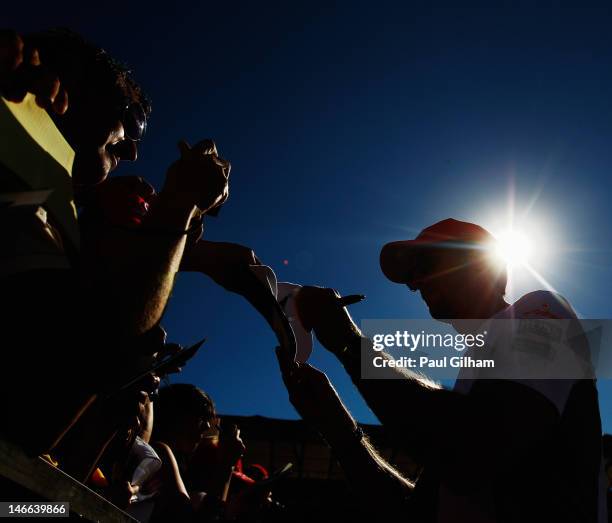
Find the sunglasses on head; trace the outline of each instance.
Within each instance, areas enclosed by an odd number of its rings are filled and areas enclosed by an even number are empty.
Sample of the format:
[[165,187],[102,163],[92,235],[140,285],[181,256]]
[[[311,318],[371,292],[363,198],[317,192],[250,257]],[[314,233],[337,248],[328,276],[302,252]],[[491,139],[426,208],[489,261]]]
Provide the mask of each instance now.
[[124,130],[125,136],[133,141],[140,141],[144,136],[147,126],[147,118],[146,113],[142,105],[138,102],[128,102],[123,109],[121,120]]

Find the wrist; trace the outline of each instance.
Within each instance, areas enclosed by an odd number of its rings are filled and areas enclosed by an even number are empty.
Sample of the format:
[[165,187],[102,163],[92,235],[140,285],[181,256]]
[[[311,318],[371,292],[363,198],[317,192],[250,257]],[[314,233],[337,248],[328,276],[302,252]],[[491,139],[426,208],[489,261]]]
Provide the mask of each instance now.
[[186,247],[181,264],[181,271],[194,272],[202,272],[206,274],[208,269],[210,266],[213,258],[206,244],[210,243],[200,239],[193,244]]
[[359,359],[361,354],[361,349],[362,343],[366,340],[359,331],[353,331],[343,339],[342,343],[334,350],[334,353],[343,364],[347,360]]
[[319,327],[315,327],[314,331],[318,339],[325,348],[334,355],[338,356],[344,352],[347,346],[351,346],[355,343],[355,339],[360,337],[360,333],[358,329],[351,326],[342,326],[331,332],[329,328]]
[[208,214],[212,215],[216,215],[220,206],[225,200],[219,196],[216,198],[212,195],[202,197],[199,193],[197,188],[188,187],[179,183],[172,177],[168,177],[160,193],[158,198],[164,195],[178,206],[191,206],[195,208],[198,217]]
[[169,228],[174,228],[178,230],[187,230],[192,219],[197,215],[198,211],[196,206],[193,202],[193,198],[176,191],[168,190],[165,186],[158,196],[146,220],[143,225],[159,226],[165,225]]
[[364,433],[360,426],[356,423],[353,423],[353,425],[340,430],[329,431],[322,436],[333,449],[339,449],[346,450],[362,445],[364,438]]

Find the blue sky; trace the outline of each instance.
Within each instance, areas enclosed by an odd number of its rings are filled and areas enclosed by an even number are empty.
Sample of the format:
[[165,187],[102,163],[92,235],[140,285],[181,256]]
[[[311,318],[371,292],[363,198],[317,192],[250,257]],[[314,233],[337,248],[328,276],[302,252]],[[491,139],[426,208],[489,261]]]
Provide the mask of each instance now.
[[[448,216],[495,228],[507,217],[509,195],[514,195],[515,214],[535,240],[533,260],[541,274],[587,318],[612,318],[612,180],[612,9],[570,7],[566,4],[502,3],[505,7],[436,8],[420,3],[225,2],[206,5],[193,2],[159,6],[132,3],[113,6],[62,8],[54,6],[5,13],[5,25],[24,31],[54,26],[70,26],[131,65],[138,80],[153,99],[153,112],[138,163],[121,165],[118,174],[139,174],[160,187],[166,167],[177,157],[176,140],[214,137],[222,154],[232,162],[231,195],[219,218],[207,221],[207,238],[249,244],[282,280],[332,286],[344,293],[364,293],[368,300],[351,308],[354,318],[424,318],[428,313],[418,296],[385,280],[377,264],[380,247],[387,241],[412,237],[422,228]],[[280,380],[273,351],[276,340],[262,319],[237,295],[227,294],[200,275],[181,275],[164,322],[171,339],[187,344],[206,335],[209,342],[179,380],[193,381],[211,393],[222,413],[296,417]],[[357,418],[369,422],[374,420],[339,365],[318,346],[311,360],[328,374]],[[604,429],[612,432],[612,384],[599,382]],[[518,278],[511,298],[542,286],[532,278]]]

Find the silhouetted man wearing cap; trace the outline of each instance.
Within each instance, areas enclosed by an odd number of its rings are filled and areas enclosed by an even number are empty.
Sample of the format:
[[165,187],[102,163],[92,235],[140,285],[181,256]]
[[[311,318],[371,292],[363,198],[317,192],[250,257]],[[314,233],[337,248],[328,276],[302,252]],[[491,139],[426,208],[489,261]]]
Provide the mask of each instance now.
[[[403,379],[362,379],[361,358],[373,352],[371,342],[363,337],[346,310],[338,306],[336,291],[309,287],[298,296],[300,314],[305,325],[312,327],[321,343],[337,356],[377,417],[425,468],[414,492],[414,518],[419,521],[482,523],[487,522],[604,522],[606,515],[604,491],[600,488],[601,456],[601,425],[595,384],[593,379],[480,379],[460,374],[453,390],[447,390],[411,371],[388,368],[385,376]],[[389,279],[420,293],[434,318],[450,324],[461,333],[467,319],[545,319],[576,320],[576,315],[564,298],[552,292],[538,291],[527,294],[512,305],[504,300],[507,277],[505,268],[491,262],[490,251],[494,239],[486,230],[474,224],[448,219],[424,229],[415,240],[389,243],[383,247],[380,258],[381,268]]]

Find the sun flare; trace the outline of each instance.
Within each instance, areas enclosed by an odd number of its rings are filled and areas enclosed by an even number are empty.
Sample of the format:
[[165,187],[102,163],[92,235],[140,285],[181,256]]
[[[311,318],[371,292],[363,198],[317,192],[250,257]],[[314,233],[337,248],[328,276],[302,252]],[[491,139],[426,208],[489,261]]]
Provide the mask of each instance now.
[[510,229],[502,232],[496,236],[495,256],[510,268],[528,265],[532,254],[532,243],[529,237],[523,232]]

